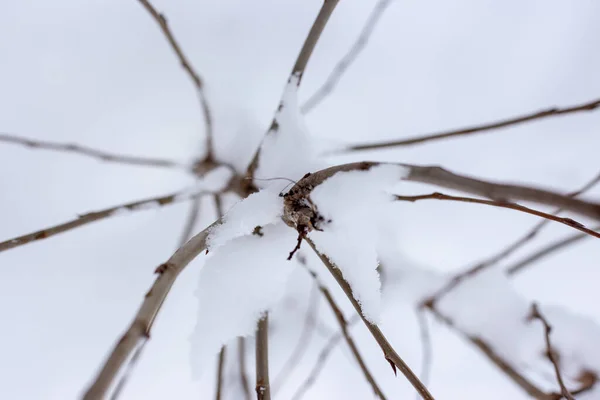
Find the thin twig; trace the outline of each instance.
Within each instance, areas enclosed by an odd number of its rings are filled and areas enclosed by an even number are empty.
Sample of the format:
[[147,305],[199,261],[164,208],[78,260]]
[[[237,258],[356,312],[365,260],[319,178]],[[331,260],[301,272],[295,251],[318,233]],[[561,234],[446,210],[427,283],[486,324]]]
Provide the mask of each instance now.
[[[320,352],[316,362],[306,379],[302,382],[292,398],[292,400],[300,400],[304,395],[316,381],[320,373],[323,369],[332,352],[341,341],[344,336],[341,332],[339,332],[332,335]],[[348,322],[348,328],[349,328],[356,324],[360,319],[359,315],[355,314]]]
[[319,296],[318,285],[315,281],[311,287],[303,328],[297,343],[289,357],[284,364],[278,375],[276,375],[272,386],[274,394],[281,389],[293,371],[299,364],[302,358],[306,354],[306,350],[309,346],[316,327],[315,320],[315,316],[318,310],[320,296]]
[[238,345],[238,363],[240,379],[240,383],[243,391],[245,400],[251,400],[251,392],[250,385],[246,370],[246,345],[244,337],[238,337],[237,341]]
[[301,112],[306,114],[310,112],[332,92],[345,72],[358,57],[368,43],[369,39],[383,14],[392,1],[390,0],[379,0],[371,12],[357,39],[346,54],[339,60],[322,86],[301,106]]
[[138,0],[150,14],[157,23],[171,47],[176,54],[181,65],[193,82],[195,86],[200,102],[204,117],[206,136],[206,159],[213,160],[214,156],[213,129],[212,116],[204,88],[204,83],[199,74],[195,71],[190,62],[185,55],[170,29],[166,18],[164,14],[158,12],[148,0]]
[[271,400],[269,377],[268,341],[268,329],[269,325],[268,320],[268,314],[265,314],[265,316],[259,320],[256,335],[256,388],[257,400]]
[[415,201],[427,199],[446,200],[472,203],[488,205],[497,207],[510,209],[538,216],[547,220],[558,222],[595,237],[600,238],[600,233],[594,231],[585,227],[580,223],[569,218],[560,217],[513,203],[487,200],[465,197],[447,195],[439,192],[436,192],[424,195],[408,196],[395,196],[396,200]]
[[540,111],[499,121],[461,129],[428,134],[420,135],[405,139],[390,141],[370,143],[349,146],[338,151],[345,152],[378,149],[413,145],[453,137],[464,136],[493,130],[541,119],[557,116],[581,112],[592,111],[600,106],[600,99],[596,99],[585,103],[561,108],[555,107]]
[[217,370],[216,389],[215,400],[222,400],[223,391],[224,369],[225,364],[226,346],[222,346],[221,350],[220,350],[218,359],[217,364]]
[[193,237],[182,246],[164,263],[157,267],[155,272],[159,275],[150,289],[146,294],[140,307],[130,326],[118,341],[103,365],[100,371],[84,395],[83,400],[95,400],[104,398],[113,381],[123,366],[142,340],[150,338],[150,332],[156,317],[175,280],[181,271],[198,255],[206,249],[206,241],[210,229],[221,223],[220,219]]
[[141,166],[173,168],[188,170],[190,166],[174,161],[155,158],[132,156],[111,153],[76,144],[51,142],[35,139],[31,139],[5,133],[0,133],[0,142],[21,145],[25,146],[29,148],[62,152],[86,156],[107,162]]
[[206,192],[189,193],[185,191],[181,191],[162,196],[153,197],[136,201],[81,215],[77,218],[60,224],[27,234],[0,242],[0,252],[24,245],[31,242],[45,239],[63,232],[71,230],[89,223],[110,217],[129,211],[138,211],[167,205],[191,199],[196,199],[206,194]]
[[398,368],[421,396],[423,399],[430,400],[434,399],[428,390],[405,362],[396,352],[377,325],[373,324],[364,317],[359,303],[354,297],[350,286],[343,276],[341,271],[331,262],[327,256],[318,251],[314,243],[309,237],[304,238],[321,260],[335,279],[346,295],[372,335],[382,350],[385,358],[390,364],[395,373]]
[[342,311],[335,301],[329,290],[320,281],[316,273],[307,268],[306,269],[313,278],[317,284],[319,289],[325,298],[336,318],[340,327],[340,329],[347,343],[365,378],[372,388],[377,397],[383,400],[387,399],[386,398],[367,366],[348,330],[348,325]]
[[[429,385],[430,376],[432,364],[432,358],[433,354],[432,350],[431,337],[429,330],[429,326],[426,315],[421,309],[417,309],[416,312],[417,319],[420,331],[422,355],[420,378],[423,383],[426,387]],[[417,400],[419,400],[419,396],[417,393]]]
[[[547,256],[572,244],[574,244],[586,238],[590,237],[589,235],[582,233],[576,234],[560,239],[549,244],[523,259],[511,265],[505,269],[506,273],[510,276],[523,271],[522,270],[526,267]],[[600,230],[600,225],[593,227],[593,230],[598,231]]]
[[550,335],[552,328],[548,322],[545,318],[540,312],[538,307],[536,303],[533,303],[532,306],[530,316],[531,319],[537,319],[541,321],[544,327],[546,347],[547,351],[547,355],[554,368],[557,380],[561,390],[562,395],[568,400],[575,400],[574,398],[566,387],[564,383],[554,351],[552,347],[550,339]]
[[[328,21],[339,1],[340,0],[323,0],[323,4],[307,36],[294,65],[288,79],[289,82],[294,76],[298,77],[297,85],[299,86],[309,60],[314,49]],[[245,180],[248,192],[256,191],[252,181],[254,177],[254,173],[258,166],[261,146],[256,151],[247,169],[246,177],[250,179]],[[276,122],[277,113],[276,113],[266,134],[267,135],[276,131],[277,121]],[[282,103],[280,99],[278,110],[282,107]]]

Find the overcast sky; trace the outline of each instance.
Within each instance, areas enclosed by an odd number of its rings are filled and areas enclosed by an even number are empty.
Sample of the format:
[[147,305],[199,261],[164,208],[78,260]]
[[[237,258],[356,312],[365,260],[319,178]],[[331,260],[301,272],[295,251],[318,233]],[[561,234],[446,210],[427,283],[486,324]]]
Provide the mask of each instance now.
[[[600,97],[600,3],[596,1],[396,0],[384,15],[369,44],[332,95],[306,118],[315,141],[330,144],[397,138],[494,120],[549,107],[581,103]],[[44,1],[24,0],[0,4],[0,131],[45,140],[74,142],[115,152],[188,161],[203,151],[202,118],[194,90],[153,20],[135,0]],[[82,392],[119,334],[127,325],[153,278],[152,271],[174,251],[188,207],[183,204],[114,218],[0,254],[0,399],[70,399]],[[224,151],[234,134],[262,132],[266,129],[297,54],[322,2],[315,0],[272,0],[156,1],[190,59],[205,80]],[[73,155],[41,151],[0,143],[0,241],[57,223],[85,212],[182,188],[193,180],[179,171],[103,163]],[[378,159],[441,165],[454,170],[490,179],[535,184],[565,191],[576,189],[600,171],[600,112],[546,120],[480,135],[401,149],[364,153],[332,160]],[[476,205],[424,202],[402,205],[399,247],[406,256],[440,271],[458,270],[500,249],[538,221],[532,216]],[[150,342],[122,397],[134,399],[211,398],[213,379],[211,370],[198,382],[191,379],[189,363],[189,337],[195,323],[197,274],[202,261],[196,261],[183,273],[159,317]],[[600,248],[591,238],[538,265],[514,280],[519,290],[531,300],[562,305],[600,322],[597,267]],[[527,399],[525,395],[447,328],[433,324],[434,362],[430,389],[440,399]],[[300,94],[304,100],[319,86],[356,38],[375,0],[341,0],[309,64]],[[371,392],[345,349],[340,349],[306,398],[370,398]],[[418,371],[420,363],[420,345],[413,311],[405,304],[386,311],[389,333],[400,354]],[[281,305],[282,323],[273,327],[273,376],[284,361],[304,318],[302,306]],[[394,376],[362,326],[353,331],[368,355],[367,360],[391,399],[414,395],[406,382]],[[326,336],[318,336],[281,398],[288,398],[310,369]],[[555,224],[532,247],[571,233],[568,227]],[[309,281],[290,287],[296,298],[305,298]],[[424,193],[432,189],[408,185],[405,193]],[[208,203],[199,230],[213,218]],[[587,195],[599,199],[600,187]],[[332,332],[337,328],[333,320],[326,320]]]

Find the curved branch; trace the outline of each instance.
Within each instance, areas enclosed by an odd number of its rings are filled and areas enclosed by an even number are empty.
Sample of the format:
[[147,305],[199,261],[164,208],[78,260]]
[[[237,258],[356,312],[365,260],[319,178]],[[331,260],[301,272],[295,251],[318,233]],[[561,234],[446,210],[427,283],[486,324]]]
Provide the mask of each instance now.
[[115,154],[77,144],[52,142],[35,139],[31,139],[5,133],[0,133],[0,142],[21,145],[33,149],[38,149],[75,154],[94,158],[101,161],[139,166],[171,168],[189,170],[189,166],[175,161],[162,159]]
[[162,306],[174,282],[182,270],[197,256],[206,249],[206,241],[210,229],[222,222],[218,220],[193,237],[177,250],[167,261],[156,268],[155,272],[158,276],[150,289],[146,294],[140,307],[130,326],[118,341],[100,371],[83,397],[84,400],[94,400],[104,398],[111,385],[118,373],[140,343],[150,337],[150,332],[156,317]]
[[536,112],[481,125],[461,129],[421,135],[405,139],[390,141],[369,143],[349,146],[336,152],[347,152],[378,149],[405,146],[409,146],[437,140],[469,135],[484,132],[551,117],[595,110],[600,106],[600,99],[596,99],[585,103],[561,108],[555,107]]
[[171,47],[176,54],[181,65],[193,82],[196,88],[200,103],[204,116],[206,135],[206,147],[207,151],[206,160],[214,160],[214,155],[213,130],[212,115],[208,103],[204,89],[204,83],[201,77],[194,69],[182,50],[171,31],[166,18],[164,14],[158,12],[148,0],[138,0],[142,5],[150,14],[157,23]]

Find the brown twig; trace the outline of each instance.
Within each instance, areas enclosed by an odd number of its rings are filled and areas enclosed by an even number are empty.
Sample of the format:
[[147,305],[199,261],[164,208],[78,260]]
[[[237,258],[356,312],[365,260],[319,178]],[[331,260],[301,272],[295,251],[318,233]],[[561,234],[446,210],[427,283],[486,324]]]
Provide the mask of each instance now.
[[569,218],[565,218],[554,215],[533,209],[513,203],[487,200],[465,197],[447,195],[439,192],[435,192],[430,194],[413,196],[395,196],[397,200],[410,201],[414,202],[419,200],[428,199],[445,200],[481,204],[510,209],[530,214],[552,221],[558,222],[573,228],[594,237],[600,238],[600,233],[599,233],[587,228],[582,224]]
[[357,39],[342,59],[338,61],[323,85],[301,106],[301,112],[306,114],[311,111],[333,91],[341,78],[346,71],[357,58],[366,46],[376,26],[386,9],[391,4],[391,0],[379,0],[371,12]]
[[552,328],[548,322],[545,318],[540,312],[538,307],[536,303],[533,303],[531,308],[530,319],[537,319],[541,321],[544,327],[546,347],[548,357],[554,368],[557,380],[561,390],[562,395],[568,400],[575,400],[574,398],[566,387],[564,383],[554,351],[552,347],[550,339],[550,335]]
[[268,341],[268,329],[269,325],[268,320],[268,314],[265,314],[265,316],[259,320],[256,335],[256,388],[257,400],[271,400],[269,377]]
[[142,5],[150,14],[157,23],[171,47],[176,54],[181,65],[193,82],[195,86],[200,102],[204,117],[206,136],[206,159],[213,160],[214,156],[213,130],[212,115],[208,103],[204,89],[204,83],[199,74],[195,71],[190,62],[185,55],[170,29],[166,18],[164,14],[158,12],[148,0],[138,0]]
[[[292,398],[292,400],[300,400],[304,395],[316,381],[320,372],[321,372],[324,367],[326,362],[334,349],[341,341],[343,337],[343,333],[339,332],[332,335],[317,357],[317,360],[311,371],[305,380],[301,384]],[[349,328],[356,324],[360,319],[359,315],[355,314],[348,322],[348,328]]]
[[226,346],[223,346],[220,351],[217,363],[217,370],[216,389],[215,400],[221,400],[223,395],[224,368],[225,364]]
[[494,130],[545,118],[594,110],[600,106],[600,99],[596,99],[585,103],[561,108],[550,108],[545,110],[486,124],[461,129],[421,135],[405,139],[390,141],[352,145],[339,151],[344,152],[379,149],[402,146],[408,146],[453,137],[464,136]]
[[306,350],[309,346],[316,326],[315,321],[315,316],[318,311],[319,301],[318,283],[314,282],[311,288],[303,328],[297,343],[289,357],[284,364],[279,373],[275,378],[273,384],[273,393],[275,394],[285,383],[291,374],[294,368],[298,366],[302,358],[306,354]]
[[250,385],[247,374],[246,369],[246,345],[244,337],[238,337],[237,341],[238,345],[238,365],[239,369],[240,381],[245,400],[251,400],[251,392]]
[[466,339],[483,353],[491,363],[497,367],[517,385],[528,394],[532,397],[538,400],[555,400],[553,396],[545,393],[520,373],[508,362],[494,352],[493,348],[486,343],[483,339],[470,335],[460,329],[454,324],[452,320],[444,315],[437,309],[433,303],[429,303],[425,305],[432,313],[436,317],[450,327],[452,327],[458,334]]
[[[422,355],[421,360],[421,368],[420,379],[427,388],[429,384],[432,362],[433,352],[432,354],[431,336],[429,330],[429,325],[425,314],[422,310],[418,309],[416,311],[417,320],[420,331]],[[419,400],[419,397],[417,393],[417,400]]]
[[[309,60],[314,49],[328,21],[339,1],[340,0],[323,0],[323,4],[307,36],[294,65],[291,73],[288,79],[288,83],[294,76],[298,77],[297,85],[299,86]],[[257,190],[253,185],[254,173],[258,167],[259,158],[261,149],[260,146],[256,151],[248,167],[246,176],[247,180],[243,181],[247,184],[247,191],[250,193]],[[266,134],[266,136],[276,131],[278,125],[276,113]],[[282,108],[283,105],[280,99],[278,110]]]
[[314,243],[310,238],[305,237],[305,239],[312,249],[316,253],[340,286],[365,324],[369,331],[380,347],[383,352],[385,359],[390,363],[395,374],[397,367],[417,391],[423,399],[430,400],[434,399],[428,390],[410,368],[396,352],[378,326],[370,322],[364,317],[359,303],[354,297],[350,286],[343,276],[341,271],[331,262],[327,256],[318,251]]
[[153,197],[136,201],[81,215],[77,218],[63,223],[24,235],[0,242],[0,252],[53,236],[87,224],[96,221],[117,215],[122,211],[137,211],[146,209],[150,206],[154,205],[159,207],[191,199],[196,199],[206,194],[205,192],[187,194],[184,192],[176,192],[168,195]]
[[[572,235],[553,242],[549,244],[523,259],[507,267],[505,271],[510,276],[520,272],[526,267],[547,256],[572,244],[574,244],[586,238],[590,237],[589,235],[582,233]],[[593,227],[593,230],[598,231],[600,230],[600,225]]]
[[27,138],[4,133],[0,133],[0,142],[22,145],[29,148],[55,151],[76,154],[91,157],[102,161],[116,163],[140,166],[172,168],[187,170],[189,166],[174,161],[162,159],[115,154],[76,144],[66,143],[59,143]]
[[315,272],[307,268],[308,271],[318,285],[319,289],[325,298],[328,304],[332,310],[340,327],[340,329],[347,343],[365,378],[372,388],[377,397],[383,400],[387,399],[386,398],[373,376],[369,370],[354,341],[351,336],[348,328],[348,324],[344,316],[342,311],[335,301],[328,288],[323,285]]
[[181,271],[197,256],[206,249],[206,240],[210,229],[221,223],[220,219],[193,237],[182,246],[164,263],[157,267],[156,272],[158,276],[150,289],[146,294],[142,303],[132,323],[116,344],[103,366],[84,396],[83,400],[94,400],[104,398],[113,381],[120,370],[142,340],[149,338],[151,329],[158,313],[175,280]]

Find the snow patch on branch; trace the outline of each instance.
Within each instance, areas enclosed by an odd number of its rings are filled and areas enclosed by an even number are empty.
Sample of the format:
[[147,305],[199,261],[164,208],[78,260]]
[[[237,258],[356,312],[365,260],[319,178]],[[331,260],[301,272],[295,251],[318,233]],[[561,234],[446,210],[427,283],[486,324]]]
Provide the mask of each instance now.
[[354,296],[360,304],[365,317],[372,323],[379,323],[381,308],[381,286],[377,270],[378,262],[377,250],[381,223],[390,209],[392,197],[383,190],[396,184],[407,173],[403,167],[388,165],[383,165],[363,171],[340,172],[329,178],[311,192],[311,199],[316,205],[319,213],[329,222],[325,224],[323,232],[313,231],[311,235],[319,251],[327,255],[330,259],[342,272],[352,289]]

